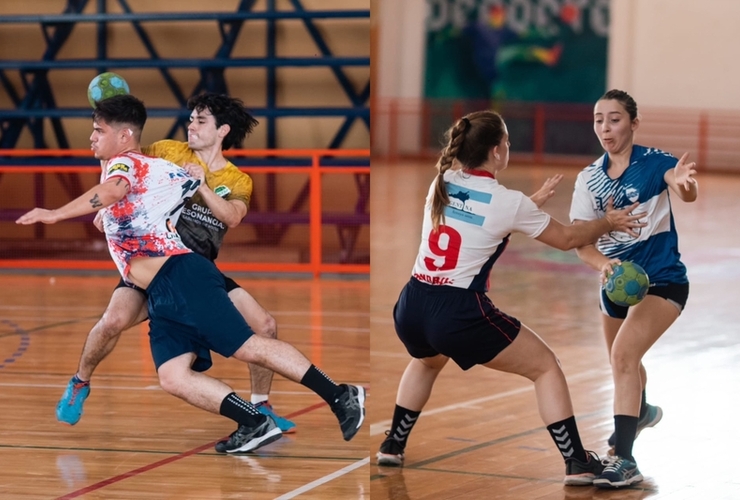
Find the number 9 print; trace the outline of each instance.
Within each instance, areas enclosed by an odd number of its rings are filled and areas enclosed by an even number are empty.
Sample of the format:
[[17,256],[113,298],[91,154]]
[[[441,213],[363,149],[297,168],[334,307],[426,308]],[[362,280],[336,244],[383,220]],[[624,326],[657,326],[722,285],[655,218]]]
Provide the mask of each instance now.
[[[435,256],[444,259],[440,267],[436,263],[440,259],[435,259],[428,257],[424,258],[425,266],[431,271],[442,271],[454,269],[457,265],[462,238],[459,232],[450,226],[440,225],[437,231],[432,230],[428,239],[429,249]],[[442,235],[447,236],[442,239]],[[443,244],[444,248],[440,245]]]

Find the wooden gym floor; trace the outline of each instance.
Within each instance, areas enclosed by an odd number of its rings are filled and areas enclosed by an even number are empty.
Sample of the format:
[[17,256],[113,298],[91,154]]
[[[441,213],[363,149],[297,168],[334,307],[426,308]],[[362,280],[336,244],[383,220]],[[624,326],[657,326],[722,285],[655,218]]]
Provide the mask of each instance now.
[[[201,411],[160,390],[149,351],[147,329],[141,325],[125,332],[111,356],[102,363],[94,377],[82,420],[73,427],[56,422],[55,406],[76,366],[85,337],[104,309],[117,280],[116,276],[51,276],[0,274],[0,495],[1,499],[272,499],[279,498],[334,499],[369,498],[369,434],[366,426],[349,444],[343,440],[335,416],[320,398],[302,386],[276,375],[271,400],[277,412],[295,421],[298,430],[252,455],[223,456],[213,451],[213,443],[233,431],[236,425],[224,417]],[[290,341],[337,381],[369,385],[369,281],[252,280],[235,278],[277,318],[279,338]],[[245,397],[250,397],[249,371],[244,363],[214,355],[214,366],[209,373],[226,381]]]
[[[739,294],[731,288],[740,281],[740,238],[738,228],[740,177],[699,174],[700,199],[690,205],[674,198],[674,211],[683,259],[688,267],[692,290],[685,312],[643,359],[648,371],[648,400],[664,409],[663,421],[639,435],[634,452],[646,481],[628,490],[602,491],[592,487],[563,487],[564,465],[537,413],[532,383],[523,378],[476,367],[464,373],[451,361],[440,375],[431,398],[409,438],[404,469],[377,467],[374,456],[391,421],[397,385],[409,358],[393,330],[391,311],[402,285],[408,280],[419,242],[423,202],[435,171],[432,162],[385,164],[373,161],[371,320],[372,396],[369,400],[371,459],[371,495],[373,499],[508,499],[515,500],[614,499],[727,500],[740,498],[740,471],[733,458],[740,444],[736,413],[740,380]],[[517,234],[492,271],[490,296],[495,304],[537,331],[559,356],[569,384],[584,446],[605,455],[607,438],[612,430],[612,385],[608,359],[600,331],[596,274],[580,263],[573,252],[564,253]],[[566,175],[557,192],[544,208],[565,223],[577,169],[512,166],[499,177],[502,184],[531,194],[547,177],[559,172]]]
[[[397,384],[409,358],[392,330],[391,307],[409,275],[418,244],[422,203],[434,172],[432,163],[373,164],[372,281],[239,280],[278,320],[280,337],[293,343],[337,380],[371,385],[366,426],[350,444],[342,440],[333,415],[317,396],[279,376],[274,379],[272,401],[279,413],[296,421],[299,431],[249,456],[220,456],[213,451],[213,442],[234,430],[228,419],[200,411],[160,391],[151,362],[145,326],[126,331],[113,354],[98,368],[82,421],[72,428],[56,422],[53,409],[75,367],[85,335],[103,311],[116,280],[115,276],[31,275],[0,273],[0,499],[288,499],[627,499],[711,500],[740,498],[740,474],[732,459],[740,444],[734,413],[740,383],[737,293],[730,288],[740,277],[740,238],[736,231],[740,177],[700,175],[700,198],[695,204],[674,203],[681,250],[691,278],[691,294],[686,311],[646,357],[649,401],[662,407],[666,415],[657,427],[643,431],[634,449],[646,481],[635,488],[612,491],[562,486],[563,465],[537,413],[531,382],[478,367],[464,373],[452,363],[441,373],[431,399],[411,436],[404,469],[378,468],[373,458],[391,418]],[[537,331],[559,356],[568,379],[584,445],[603,455],[612,426],[612,384],[605,350],[599,330],[595,275],[570,254],[553,250],[517,235],[493,270],[491,295],[495,303]],[[513,166],[499,177],[505,185],[531,193],[550,175],[561,171],[567,176],[545,209],[565,222],[576,169]],[[249,373],[240,362],[217,358],[211,373],[233,385],[242,395],[249,395]]]

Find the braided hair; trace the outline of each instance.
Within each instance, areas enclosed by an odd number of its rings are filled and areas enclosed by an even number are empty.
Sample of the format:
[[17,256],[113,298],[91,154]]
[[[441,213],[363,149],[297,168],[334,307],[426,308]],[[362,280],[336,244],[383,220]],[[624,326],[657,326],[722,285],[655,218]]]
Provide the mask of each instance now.
[[444,209],[450,202],[444,179],[444,173],[453,167],[456,159],[463,169],[475,169],[484,164],[487,160],[490,149],[500,144],[504,136],[505,129],[503,120],[499,113],[492,111],[480,111],[468,114],[456,122],[446,133],[448,140],[447,144],[442,151],[436,166],[438,172],[432,202],[431,214],[434,230],[438,230],[439,226],[444,223]]

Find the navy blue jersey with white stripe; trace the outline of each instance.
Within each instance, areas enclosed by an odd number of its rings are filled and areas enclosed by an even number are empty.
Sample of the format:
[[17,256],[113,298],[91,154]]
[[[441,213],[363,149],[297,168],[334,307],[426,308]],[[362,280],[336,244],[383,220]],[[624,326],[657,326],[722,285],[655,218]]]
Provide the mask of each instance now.
[[674,222],[669,196],[669,187],[664,178],[666,172],[676,166],[678,160],[673,155],[657,149],[634,145],[632,151],[629,165],[619,178],[613,179],[606,175],[610,157],[606,154],[579,173],[576,182],[570,212],[571,221],[579,220],[586,221],[604,217],[607,201],[611,197],[616,209],[623,208],[639,200],[640,204],[634,213],[645,212],[647,226],[635,230],[639,235],[635,238],[626,233],[614,231],[601,236],[596,244],[596,248],[607,257],[634,262],[643,267],[649,276],[651,284],[687,283],[686,269],[681,261],[678,246],[678,237]]

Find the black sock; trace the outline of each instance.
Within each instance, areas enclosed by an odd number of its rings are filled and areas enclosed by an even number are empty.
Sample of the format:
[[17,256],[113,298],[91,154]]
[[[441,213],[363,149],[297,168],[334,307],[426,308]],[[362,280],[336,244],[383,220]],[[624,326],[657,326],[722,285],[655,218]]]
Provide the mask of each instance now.
[[634,458],[632,455],[632,450],[634,442],[636,436],[638,417],[623,415],[614,415],[615,427],[615,455],[628,459],[634,462]]
[[403,448],[405,448],[407,439],[421,412],[409,410],[396,404],[394,412],[392,423],[389,436],[393,438],[400,443]]
[[77,374],[75,374],[72,380],[74,385],[81,384],[90,386],[89,385],[89,381],[84,381],[79,378]]
[[232,392],[224,398],[220,406],[219,413],[224,416],[233,420],[240,425],[244,425],[250,427],[255,427],[261,425],[266,417],[259,412],[254,405],[244,400],[234,392]]
[[317,394],[330,405],[334,402],[336,393],[339,392],[339,386],[332,381],[328,376],[315,366],[311,365],[300,381],[301,384],[310,389]]
[[639,415],[639,418],[643,418],[648,410],[647,406],[646,397],[646,391],[644,388],[642,391],[641,399],[641,403]]
[[571,458],[575,458],[581,461],[586,461],[586,454],[581,441],[574,416],[571,416],[566,419],[554,423],[547,426],[547,429],[562,455],[564,459]]

